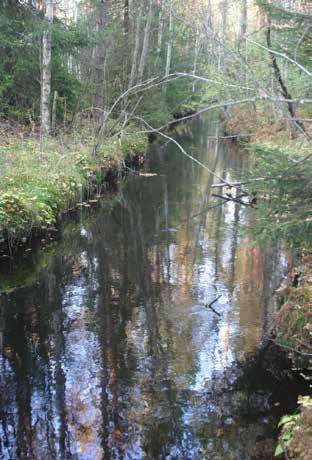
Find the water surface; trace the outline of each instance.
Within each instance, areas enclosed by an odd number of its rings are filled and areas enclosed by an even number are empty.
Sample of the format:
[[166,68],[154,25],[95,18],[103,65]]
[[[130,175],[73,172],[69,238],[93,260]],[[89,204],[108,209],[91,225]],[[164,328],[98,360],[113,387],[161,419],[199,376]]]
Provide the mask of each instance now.
[[[272,249],[261,250],[240,234],[240,223],[250,224],[246,210],[236,203],[223,204],[211,195],[212,175],[181,154],[178,148],[170,143],[155,143],[150,148],[146,169],[159,174],[154,177],[128,176],[113,199],[104,199],[95,211],[83,211],[77,219],[62,225],[60,238],[49,249],[35,254],[23,266],[19,289],[0,295],[0,411],[1,459],[235,459],[272,458],[273,421],[269,413],[272,389],[265,376],[248,364],[258,349],[270,322],[269,301],[281,260]],[[213,137],[219,129],[215,120],[206,118],[179,128],[177,138],[187,151],[228,180],[240,179],[246,158],[234,146]],[[217,313],[204,306],[217,299],[213,306]]]

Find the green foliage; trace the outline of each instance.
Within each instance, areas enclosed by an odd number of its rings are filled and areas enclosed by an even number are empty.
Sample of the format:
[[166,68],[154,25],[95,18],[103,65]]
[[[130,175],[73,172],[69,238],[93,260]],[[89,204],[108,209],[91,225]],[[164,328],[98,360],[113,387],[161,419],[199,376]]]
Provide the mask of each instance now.
[[269,239],[285,241],[291,247],[298,248],[302,247],[311,248],[312,244],[311,236],[312,228],[312,168],[311,159],[305,161],[292,150],[262,143],[251,146],[252,156],[250,176],[266,178],[263,182],[254,183],[252,189],[258,196],[258,202],[254,222],[253,231],[260,242]]
[[[41,39],[43,27],[43,18],[42,13],[27,5],[17,3],[14,8],[11,3],[6,3],[0,6],[0,94],[1,100],[0,117],[11,117],[21,120],[28,119],[30,114],[35,120],[39,115],[40,105],[40,61]],[[74,111],[81,94],[82,86],[73,69],[68,66],[69,55],[73,63],[78,54],[78,50],[93,44],[92,39],[80,25],[66,27],[56,19],[52,29],[52,92],[57,91],[60,97],[66,98],[67,106],[67,111]],[[63,106],[59,105],[59,112],[63,112]]]
[[276,457],[285,453],[286,457],[290,459],[304,460],[306,458],[310,458],[311,450],[311,429],[310,420],[312,408],[312,398],[309,396],[300,396],[298,400],[299,407],[295,414],[283,416],[278,425],[278,427],[282,429],[279,439],[279,443],[276,448],[275,453]]

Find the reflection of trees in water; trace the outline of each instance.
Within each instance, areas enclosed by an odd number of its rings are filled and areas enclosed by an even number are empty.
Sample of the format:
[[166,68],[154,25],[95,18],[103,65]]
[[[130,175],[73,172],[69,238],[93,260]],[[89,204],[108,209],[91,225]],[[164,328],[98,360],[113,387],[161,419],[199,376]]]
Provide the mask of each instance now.
[[[244,393],[228,396],[236,372],[234,363],[241,345],[240,330],[250,325],[250,317],[243,314],[246,303],[255,301],[258,291],[245,293],[242,282],[258,276],[263,266],[255,264],[250,276],[242,267],[250,264],[249,259],[258,256],[239,247],[238,224],[240,217],[238,206],[224,206],[205,212],[211,203],[211,175],[179,155],[169,144],[163,151],[155,145],[156,154],[150,158],[151,168],[165,174],[154,178],[133,178],[122,188],[118,203],[112,209],[105,205],[94,218],[85,220],[70,233],[35,288],[22,290],[1,300],[2,340],[2,406],[1,419],[2,449],[8,458],[123,458],[126,451],[135,458],[162,458],[171,452],[172,458],[199,458],[205,448],[229,454],[242,451],[237,442],[241,428],[240,411],[245,404]],[[185,132],[184,145],[221,175],[229,168],[239,171],[243,162],[223,147],[207,139],[207,125],[198,123],[194,138]],[[221,320],[201,305],[215,295],[214,283],[225,299],[218,304]],[[258,433],[256,421],[251,430],[253,437]],[[242,426],[247,440],[250,433],[249,427]],[[238,422],[226,420],[235,416]]]

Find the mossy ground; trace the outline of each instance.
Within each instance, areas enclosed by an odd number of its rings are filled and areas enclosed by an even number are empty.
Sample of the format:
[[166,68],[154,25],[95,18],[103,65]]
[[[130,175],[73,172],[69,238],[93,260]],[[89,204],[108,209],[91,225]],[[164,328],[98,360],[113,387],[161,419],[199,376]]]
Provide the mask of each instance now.
[[0,181],[0,243],[13,247],[27,240],[31,234],[42,231],[54,226],[57,222],[60,215],[82,200],[95,184],[101,183],[104,174],[107,170],[121,168],[126,157],[131,154],[144,153],[147,145],[147,136],[143,133],[139,133],[137,127],[131,126],[125,131],[122,142],[118,137],[105,138],[101,143],[96,160],[92,157],[92,137],[87,133],[73,133],[69,135],[46,139],[42,144],[37,137],[21,138],[15,135],[0,135],[0,156],[1,160]]

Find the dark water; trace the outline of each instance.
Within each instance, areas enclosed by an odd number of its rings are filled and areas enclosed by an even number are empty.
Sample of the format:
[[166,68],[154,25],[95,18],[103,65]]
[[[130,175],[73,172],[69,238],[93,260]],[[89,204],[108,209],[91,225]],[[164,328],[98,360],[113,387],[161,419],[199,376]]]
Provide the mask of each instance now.
[[[150,149],[147,170],[159,173],[157,177],[128,177],[113,198],[103,200],[96,211],[84,211],[76,220],[63,225],[58,242],[20,262],[18,273],[2,274],[2,288],[8,291],[0,295],[0,411],[1,459],[232,459],[273,458],[272,450],[275,424],[280,411],[272,415],[276,385],[252,356],[256,353],[270,322],[269,300],[283,263],[273,250],[260,250],[239,234],[239,222],[249,224],[249,218],[239,205],[229,204],[207,209],[220,201],[211,197],[212,174],[185,158],[173,144],[153,144]],[[241,176],[245,159],[233,147],[209,137],[215,133],[217,125],[213,120],[205,119],[180,128],[179,140],[187,150],[219,174],[233,181]],[[219,296],[213,306],[220,316],[204,306]]]

